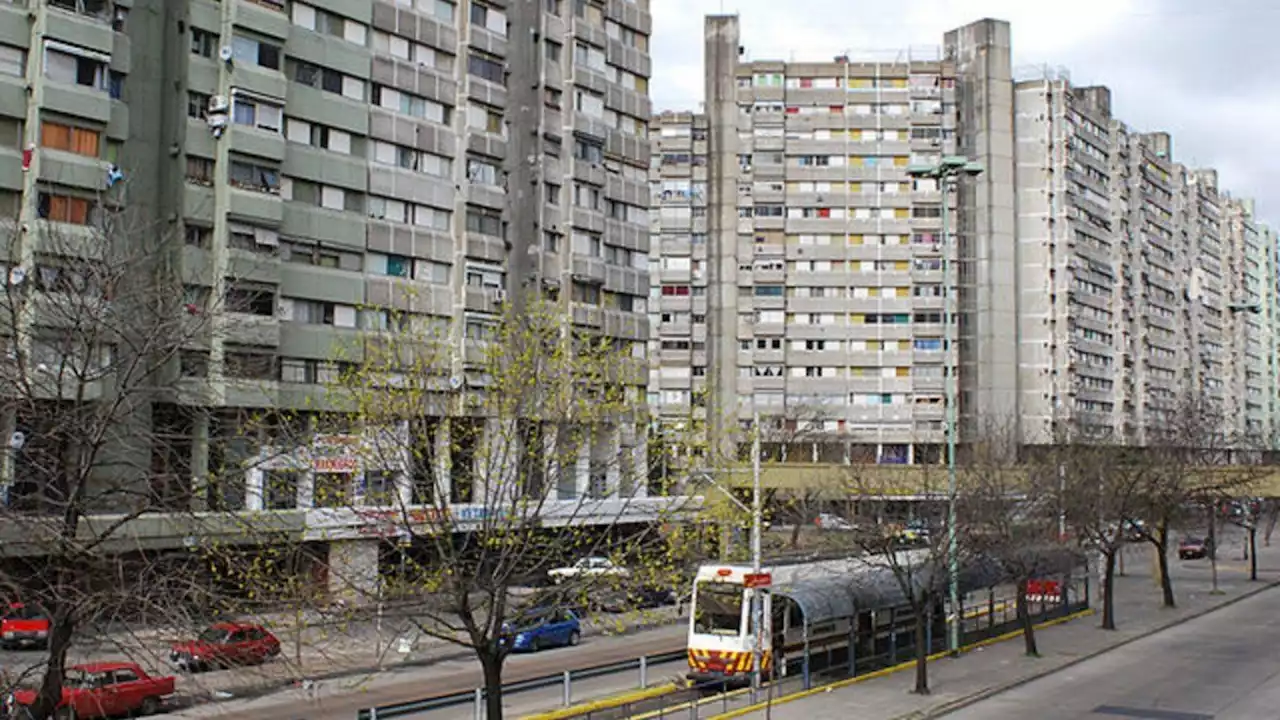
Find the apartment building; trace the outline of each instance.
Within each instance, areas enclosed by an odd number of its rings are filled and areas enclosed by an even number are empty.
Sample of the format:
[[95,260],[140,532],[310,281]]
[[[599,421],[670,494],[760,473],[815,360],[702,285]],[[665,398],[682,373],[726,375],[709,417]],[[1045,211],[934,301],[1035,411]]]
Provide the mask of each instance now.
[[[647,335],[649,14],[646,0],[220,0],[9,0],[0,8],[0,205],[29,227],[91,228],[106,183],[128,185],[128,204],[147,222],[168,221],[186,241],[178,259],[191,308],[217,307],[209,342],[183,351],[179,408],[156,407],[152,420],[190,448],[164,461],[181,481],[168,502],[217,509],[304,510],[321,501],[320,483],[376,506],[393,494],[417,504],[439,496],[461,505],[476,500],[482,479],[469,469],[443,418],[429,431],[440,456],[432,477],[411,479],[402,470],[365,468],[352,450],[364,440],[321,429],[308,447],[272,447],[269,436],[247,446],[277,463],[260,462],[240,481],[191,499],[188,480],[225,461],[247,413],[323,411],[334,403],[325,386],[343,370],[334,355],[363,331],[438,333],[455,348],[454,379],[469,385],[468,350],[489,335],[502,305],[536,288],[560,299],[575,327],[615,338],[643,364]],[[561,498],[644,491],[613,474],[596,476],[590,458],[634,451],[643,462],[643,442],[626,426],[583,451],[577,483],[558,488]],[[15,234],[9,257],[31,269],[59,261]],[[640,366],[622,379],[639,395],[647,378]],[[31,419],[10,417],[10,431]]]
[[[945,34],[941,53],[923,59],[904,49],[897,62],[863,62],[848,56],[825,62],[744,61],[736,17],[707,18],[705,112],[664,113],[653,118],[650,399],[667,423],[706,428],[715,451],[728,455],[744,435],[726,441],[755,412],[783,439],[807,436],[788,460],[928,464],[944,459],[948,380],[953,378],[960,441],[1013,428],[1024,446],[1049,443],[1069,430],[1140,441],[1196,392],[1217,400],[1241,432],[1270,437],[1276,425],[1276,249],[1272,233],[1254,219],[1251,205],[1218,188],[1215,173],[1176,164],[1169,134],[1139,132],[1112,117],[1107,88],[1077,88],[1058,75],[1015,80],[1010,61],[1010,26],[984,19]],[[958,178],[951,192],[907,172],[954,155],[982,164],[981,176]],[[946,303],[954,302],[954,348],[944,323]],[[950,240],[943,242],[943,202]],[[944,278],[944,253],[954,270]]]
[[1112,116],[1110,91],[1104,87],[1075,87],[1060,73],[1016,82],[1018,161],[1019,312],[1022,442],[1029,444],[1048,442],[1070,430],[1141,443],[1199,396],[1213,401],[1236,425],[1230,431],[1271,441],[1275,420],[1275,246],[1268,231],[1253,218],[1252,202],[1236,199],[1219,187],[1215,171],[1189,168],[1174,161],[1172,138],[1166,133],[1141,133]]
[[801,451],[823,461],[858,460],[897,464],[939,462],[943,455],[946,378],[955,374],[959,356],[947,348],[943,254],[956,248],[942,242],[943,202],[955,219],[961,195],[942,192],[936,180],[911,178],[909,167],[936,164],[972,143],[957,135],[957,63],[935,54],[892,62],[867,62],[846,56],[818,62],[738,61],[737,18],[708,17],[707,113],[665,113],[653,119],[653,205],[650,401],[668,422],[705,422],[714,437],[722,417],[732,426],[760,412],[771,436],[824,438]]

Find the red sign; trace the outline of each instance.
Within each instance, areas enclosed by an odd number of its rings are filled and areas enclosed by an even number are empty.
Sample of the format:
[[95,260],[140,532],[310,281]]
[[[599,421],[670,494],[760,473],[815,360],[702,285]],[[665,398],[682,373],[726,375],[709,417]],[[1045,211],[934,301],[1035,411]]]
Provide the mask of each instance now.
[[744,586],[747,588],[766,588],[771,586],[772,580],[770,573],[749,573],[744,575]]
[[1061,584],[1059,580],[1036,579],[1030,579],[1027,583],[1027,600],[1030,602],[1061,602]]

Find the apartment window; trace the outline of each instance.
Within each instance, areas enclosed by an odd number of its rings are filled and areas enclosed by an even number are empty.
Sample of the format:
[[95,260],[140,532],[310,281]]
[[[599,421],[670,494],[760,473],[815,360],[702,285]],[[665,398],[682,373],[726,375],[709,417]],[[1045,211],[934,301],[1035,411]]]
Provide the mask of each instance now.
[[233,57],[236,61],[253,63],[259,66],[274,70],[280,70],[281,50],[279,46],[251,38],[237,35],[233,37],[231,45]]
[[295,82],[352,99],[363,101],[365,97],[365,84],[363,80],[349,76],[332,69],[311,63],[290,58],[288,63],[292,66],[288,74]]
[[454,65],[454,56],[400,36],[376,30],[373,33],[372,45],[375,52],[381,52],[418,65],[433,68],[448,73],[452,73]]
[[277,360],[272,349],[268,348],[261,348],[237,347],[234,349],[228,348],[225,357],[225,372],[227,376],[235,378],[259,380],[274,380],[278,377]]
[[249,314],[259,316],[270,317],[276,315],[276,291],[273,286],[239,283],[228,287],[224,296],[224,305],[227,310],[234,313]]
[[469,183],[494,186],[501,186],[502,170],[496,161],[472,157],[467,159],[467,178]]
[[184,228],[184,242],[187,245],[204,249],[209,249],[212,244],[212,229],[207,227],[189,225]]
[[296,0],[292,3],[291,12],[291,17],[293,24],[324,34],[345,39],[349,42],[363,47],[366,43],[366,26],[360,23]]
[[321,148],[344,154],[352,154],[352,135],[344,131],[292,118],[286,118],[285,133],[288,140]]
[[39,192],[37,209],[39,217],[54,222],[61,222],[78,225],[87,225],[91,223],[93,206],[87,198],[78,197],[47,192]]
[[549,62],[560,63],[563,51],[563,44],[550,40],[546,40],[544,44],[545,52],[544,51],[545,59]]
[[414,261],[413,276],[415,280],[436,284],[449,285],[453,268],[450,264],[431,260],[418,259]]
[[281,195],[286,199],[335,210],[343,210],[358,212],[363,209],[362,196],[356,192],[349,192],[343,189],[291,178],[283,178],[281,185]]
[[600,286],[576,282],[572,283],[571,299],[575,302],[598,306],[600,303]]
[[370,273],[395,277],[411,278],[413,269],[413,260],[409,257],[398,255],[387,255],[376,253],[369,253],[368,258]]
[[239,223],[229,223],[227,244],[230,249],[241,250],[266,255],[273,255],[277,252],[279,245],[278,233],[272,229]]
[[218,34],[197,28],[191,27],[191,34],[192,39],[191,46],[191,53],[206,58],[212,58],[218,50],[220,38]]
[[607,66],[605,54],[603,50],[592,46],[580,41],[574,43],[574,65],[587,67],[597,71],[604,72]]
[[373,160],[379,163],[396,166],[436,177],[450,177],[452,173],[452,159],[407,147],[380,141],[375,141],[373,147]]
[[192,155],[188,155],[186,159],[186,168],[185,179],[190,182],[201,185],[210,185],[213,183],[214,163],[212,159],[200,157]]
[[99,90],[108,90],[107,57],[86,51],[79,51],[58,43],[45,41],[45,76],[53,81],[93,88]]
[[277,169],[238,160],[232,160],[229,165],[228,180],[233,187],[243,189],[276,194],[280,192],[280,175]]
[[604,118],[604,96],[581,89],[574,89],[574,109],[589,117],[598,118]]
[[574,205],[580,207],[592,210],[601,210],[602,193],[601,189],[594,186],[579,183],[575,183],[574,188]]
[[41,146],[47,148],[66,151],[85,156],[98,158],[100,150],[100,133],[97,131],[49,121],[44,121],[41,125]]
[[503,62],[497,58],[475,51],[471,51],[468,58],[468,74],[493,83],[506,86],[506,75]]
[[236,93],[233,97],[232,112],[232,123],[248,126],[276,133],[281,132],[282,122],[282,108],[277,105],[250,98]]
[[546,183],[543,185],[544,191],[544,200],[548,205],[557,206],[560,204],[560,194],[562,189],[562,185],[551,183]]
[[187,113],[188,117],[203,120],[207,119],[207,111],[210,95],[196,92],[188,92]]
[[304,324],[327,325],[350,328],[356,327],[356,307],[328,302],[294,299],[285,299],[281,303],[285,319]]
[[474,206],[468,206],[466,214],[466,231],[498,237],[503,237],[503,223],[501,215],[498,211]]
[[298,489],[302,476],[302,472],[294,471],[270,470],[264,473],[264,510],[287,510],[296,508]]
[[369,196],[369,214],[372,218],[415,225],[436,230],[447,231],[451,228],[451,219],[452,215],[450,211],[379,196]]
[[472,102],[468,106],[468,127],[486,132],[500,135],[504,133],[502,110],[478,103]]
[[450,124],[452,116],[452,108],[432,100],[394,89],[380,86],[374,86],[372,96],[372,103],[380,107],[441,124]]
[[572,238],[572,253],[592,257],[602,257],[602,251],[603,245],[601,236],[595,233],[589,233],[574,231]]
[[21,48],[4,45],[0,45],[0,74],[8,75],[18,77],[25,77],[26,56],[26,52]]
[[482,27],[503,37],[507,36],[507,19],[505,13],[497,9],[472,0],[470,6],[470,23],[474,26]]
[[575,137],[574,142],[574,158],[580,160],[594,164],[602,163],[604,150],[603,146],[600,142],[580,137]]

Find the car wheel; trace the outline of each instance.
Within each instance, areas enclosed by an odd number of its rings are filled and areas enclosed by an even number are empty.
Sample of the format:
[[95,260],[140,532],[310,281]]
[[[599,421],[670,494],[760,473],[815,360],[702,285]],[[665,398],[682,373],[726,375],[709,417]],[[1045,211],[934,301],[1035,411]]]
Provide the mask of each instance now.
[[577,646],[580,642],[581,638],[580,631],[575,630],[570,633],[568,640],[568,646]]
[[77,720],[78,715],[73,707],[65,707],[56,711],[54,717],[58,720]]
[[153,715],[159,713],[161,705],[160,700],[155,697],[144,698],[140,706],[139,713],[145,716]]

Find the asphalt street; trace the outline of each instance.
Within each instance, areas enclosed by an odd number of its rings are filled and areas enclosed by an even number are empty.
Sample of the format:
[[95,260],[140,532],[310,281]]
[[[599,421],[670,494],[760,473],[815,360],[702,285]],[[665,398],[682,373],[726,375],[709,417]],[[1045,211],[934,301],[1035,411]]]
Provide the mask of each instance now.
[[1269,720],[1280,716],[1280,612],[1280,590],[1269,590],[1242,602],[1133,643],[1076,666],[996,696],[945,717],[955,720],[1024,720],[1031,716],[1041,720],[1103,720],[1108,717],[1156,720]]

